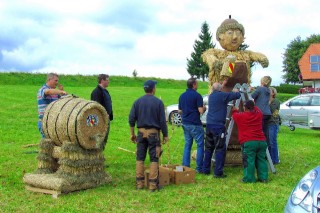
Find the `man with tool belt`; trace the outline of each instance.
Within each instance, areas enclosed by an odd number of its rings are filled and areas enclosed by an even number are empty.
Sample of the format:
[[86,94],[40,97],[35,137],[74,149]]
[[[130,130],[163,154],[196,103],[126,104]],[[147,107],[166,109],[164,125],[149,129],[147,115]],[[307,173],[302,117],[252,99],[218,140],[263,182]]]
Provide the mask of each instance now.
[[[165,113],[164,109],[164,105],[162,101],[154,96],[156,89],[155,84],[156,86],[157,81],[147,80],[144,84],[144,90],[146,94],[135,101],[131,109],[129,117],[129,121],[131,136],[131,141],[137,144],[136,169],[136,187],[138,190],[144,188],[145,177],[144,174],[144,162],[146,158],[147,151],[149,150],[150,161],[149,190],[153,192],[159,189],[158,182],[159,184],[159,166],[158,164],[161,153],[160,133],[160,129],[163,135],[163,143],[168,142],[168,131],[166,123]],[[137,137],[135,134],[134,129],[136,122],[137,123],[138,133]]]
[[225,178],[226,176],[223,171],[225,161],[226,153],[226,146],[225,142],[226,130],[225,123],[226,125],[226,119],[228,103],[233,100],[240,98],[240,94],[237,89],[232,90],[235,92],[222,92],[222,85],[217,82],[212,85],[212,91],[209,96],[208,103],[209,108],[206,120],[206,133],[205,150],[203,168],[203,174],[210,174],[211,163],[211,159],[214,152],[215,152],[215,161],[214,178]]

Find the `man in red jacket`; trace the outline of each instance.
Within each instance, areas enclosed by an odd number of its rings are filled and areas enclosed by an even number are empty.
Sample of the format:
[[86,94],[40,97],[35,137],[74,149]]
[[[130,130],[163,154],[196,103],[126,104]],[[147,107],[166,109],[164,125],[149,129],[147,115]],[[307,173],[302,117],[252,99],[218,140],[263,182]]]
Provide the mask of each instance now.
[[263,182],[268,182],[268,167],[266,159],[266,152],[267,146],[266,139],[263,132],[262,127],[262,121],[263,115],[260,109],[256,106],[252,100],[248,100],[244,105],[244,112],[239,112],[238,109],[234,108],[232,114],[234,121],[238,127],[238,137],[241,147],[242,147],[244,174],[242,181],[246,183],[253,183],[257,181],[255,175],[255,168],[257,168],[258,181]]

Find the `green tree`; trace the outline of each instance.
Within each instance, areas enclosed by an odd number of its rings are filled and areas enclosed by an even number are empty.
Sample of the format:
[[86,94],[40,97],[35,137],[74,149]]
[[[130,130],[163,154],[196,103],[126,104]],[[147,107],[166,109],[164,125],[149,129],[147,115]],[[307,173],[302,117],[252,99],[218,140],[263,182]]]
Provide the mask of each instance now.
[[202,53],[206,50],[210,48],[214,48],[216,46],[212,44],[211,38],[212,40],[212,36],[209,30],[209,26],[205,21],[202,25],[201,29],[201,33],[199,35],[199,40],[195,40],[195,44],[193,46],[194,50],[195,51],[191,53],[191,57],[189,60],[187,57],[187,70],[191,77],[195,77],[199,79],[202,78],[203,82],[208,76],[209,70],[208,64],[204,63],[201,57]]
[[283,68],[282,72],[286,73],[281,77],[285,80],[285,83],[292,83],[294,84],[299,82],[298,76],[300,73],[300,71],[298,63],[301,58],[309,46],[313,43],[319,43],[320,41],[320,35],[316,35],[314,34],[309,37],[305,38],[307,39],[302,41],[300,36],[296,37],[295,39],[288,44],[284,54],[283,55]]

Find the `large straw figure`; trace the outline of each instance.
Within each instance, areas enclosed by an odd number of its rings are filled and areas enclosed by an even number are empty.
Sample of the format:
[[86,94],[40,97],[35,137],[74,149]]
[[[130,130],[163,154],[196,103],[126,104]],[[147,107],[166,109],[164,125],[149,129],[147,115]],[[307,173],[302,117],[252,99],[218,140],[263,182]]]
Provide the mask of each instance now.
[[[229,18],[223,21],[216,31],[216,38],[219,42],[223,50],[211,48],[205,51],[202,55],[203,61],[209,65],[209,91],[214,83],[219,81],[223,86],[222,91],[228,92],[232,91],[234,87],[237,83],[241,84],[245,83],[250,84],[252,75],[250,67],[250,63],[256,62],[260,63],[262,67],[267,67],[270,63],[264,54],[247,50],[239,50],[240,45],[244,42],[244,38],[245,30],[242,24],[229,16]],[[237,135],[237,128],[235,124],[232,130],[231,136],[227,150],[226,157],[226,164],[240,164],[242,163],[240,147]],[[240,102],[239,111],[243,111],[243,106]],[[227,122],[227,128],[229,123]]]
[[218,82],[222,83],[224,87],[223,90],[226,91],[231,91],[236,83],[240,83],[241,84],[246,83],[251,84],[251,76],[250,63],[255,62],[259,62],[263,68],[267,67],[269,63],[268,59],[264,54],[247,50],[239,50],[240,45],[244,42],[244,38],[245,30],[242,24],[238,23],[235,19],[231,19],[231,15],[228,19],[224,20],[218,28],[216,34],[216,38],[219,42],[221,46],[224,50],[217,49],[211,48],[204,52],[202,56],[204,62],[208,64],[209,68],[209,87],[211,87],[214,82]]

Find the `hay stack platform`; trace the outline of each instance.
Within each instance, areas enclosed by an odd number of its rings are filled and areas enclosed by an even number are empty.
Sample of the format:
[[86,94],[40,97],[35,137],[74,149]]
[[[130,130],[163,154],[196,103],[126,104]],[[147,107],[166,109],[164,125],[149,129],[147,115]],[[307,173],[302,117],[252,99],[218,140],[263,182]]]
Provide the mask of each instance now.
[[45,111],[42,125],[45,136],[40,142],[39,147],[40,149],[37,157],[38,163],[38,168],[36,172],[24,174],[23,180],[26,185],[26,189],[35,192],[50,194],[55,198],[63,194],[96,187],[108,183],[112,182],[112,177],[104,171],[104,157],[102,148],[108,127],[109,119],[107,112],[101,105],[96,102],[86,100],[71,96],[67,96],[49,104]]

